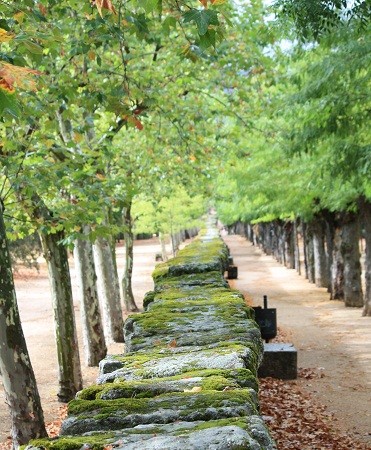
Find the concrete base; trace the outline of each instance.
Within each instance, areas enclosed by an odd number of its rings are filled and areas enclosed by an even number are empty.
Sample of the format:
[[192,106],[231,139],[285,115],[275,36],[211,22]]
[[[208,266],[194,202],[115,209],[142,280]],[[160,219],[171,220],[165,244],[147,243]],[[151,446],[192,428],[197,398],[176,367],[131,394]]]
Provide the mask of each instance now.
[[227,268],[227,278],[230,279],[237,279],[238,277],[238,270],[237,266],[231,265]]
[[297,379],[297,351],[293,345],[289,343],[264,343],[264,354],[262,363],[258,371],[258,376],[262,378],[269,377],[281,379]]

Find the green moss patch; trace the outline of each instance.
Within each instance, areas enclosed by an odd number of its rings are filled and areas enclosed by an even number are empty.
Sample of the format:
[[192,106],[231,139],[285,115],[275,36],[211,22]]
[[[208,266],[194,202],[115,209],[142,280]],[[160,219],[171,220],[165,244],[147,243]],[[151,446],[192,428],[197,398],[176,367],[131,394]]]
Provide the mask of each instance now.
[[87,401],[83,400],[74,400],[69,403],[68,410],[70,417],[63,423],[62,434],[80,434],[88,430],[101,431],[128,428],[142,424],[169,423],[180,420],[185,421],[190,421],[216,419],[257,414],[256,398],[248,389],[233,389],[221,392],[217,391],[185,392],[173,394],[164,394],[148,399],[124,399]]
[[[66,437],[53,438],[45,439],[37,439],[31,440],[29,444],[35,448],[55,450],[78,450],[84,447],[84,443],[89,445],[89,450],[101,450],[105,448],[109,444],[115,441],[115,437],[114,433],[106,433],[104,434],[86,436]],[[22,446],[21,449],[24,450],[27,446]]]
[[226,246],[220,238],[214,238],[207,240],[197,239],[180,251],[176,257],[165,263],[158,264],[153,272],[152,276],[156,283],[159,280],[167,276],[176,276],[184,274],[197,273],[216,271],[223,272],[226,266],[228,258],[228,251]]

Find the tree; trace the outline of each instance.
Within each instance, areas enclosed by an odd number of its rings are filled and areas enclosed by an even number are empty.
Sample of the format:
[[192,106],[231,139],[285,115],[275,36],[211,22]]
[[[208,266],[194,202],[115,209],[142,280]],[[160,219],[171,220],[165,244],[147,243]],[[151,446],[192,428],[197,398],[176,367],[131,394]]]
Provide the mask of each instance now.
[[5,226],[3,217],[4,209],[2,200],[0,206],[0,313],[0,376],[5,390],[6,400],[9,407],[12,423],[11,435],[13,440],[13,444],[16,449],[21,445],[28,443],[30,439],[47,436],[41,404],[35,378],[22,329],[18,308],[8,247]]

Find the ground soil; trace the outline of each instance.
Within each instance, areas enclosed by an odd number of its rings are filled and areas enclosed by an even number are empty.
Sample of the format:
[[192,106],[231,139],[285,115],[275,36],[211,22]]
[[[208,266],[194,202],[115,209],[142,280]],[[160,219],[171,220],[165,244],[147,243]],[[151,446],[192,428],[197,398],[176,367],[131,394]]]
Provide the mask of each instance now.
[[[262,303],[263,295],[267,295],[270,307],[277,308],[278,322],[281,340],[293,343],[298,351],[298,363],[301,375],[292,389],[292,398],[300,402],[305,401],[305,408],[316,402],[316,408],[332,421],[331,427],[340,434],[346,435],[352,442],[361,442],[364,448],[371,448],[371,317],[361,317],[361,309],[347,308],[340,301],[330,301],[326,291],[315,287],[293,270],[287,269],[239,236],[225,236],[238,270],[238,279],[231,284],[244,293],[248,302],[258,305]],[[50,422],[58,417],[60,404],[56,401],[57,387],[57,361],[53,333],[52,315],[48,281],[45,267],[42,263],[40,274],[22,269],[16,276],[16,286],[21,318],[42,401],[46,421]],[[145,292],[152,289],[153,285],[150,275],[155,263],[155,255],[161,251],[156,239],[135,242],[133,284],[136,301],[140,307]],[[4,394],[0,384],[0,448],[6,448],[10,425],[9,415],[5,402]],[[97,375],[97,368],[83,367],[84,385],[93,383]],[[302,445],[296,448],[283,443],[280,449],[297,448],[304,450],[315,450],[325,448],[337,449],[336,443],[331,446]],[[124,264],[123,248],[120,244],[117,250],[119,272]],[[80,346],[82,342],[78,300],[75,305]],[[109,353],[120,353],[124,350],[122,344],[113,344],[109,346]],[[267,421],[279,429],[280,423],[273,424],[275,414],[264,411]],[[296,411],[303,410],[303,405],[297,405],[289,415],[295,419]],[[77,301],[76,280],[72,263],[72,278]],[[289,382],[285,387],[289,398],[291,390]],[[276,396],[279,403],[278,395],[272,393],[271,398]],[[304,394],[300,397],[298,390]],[[357,448],[351,446],[342,448]]]

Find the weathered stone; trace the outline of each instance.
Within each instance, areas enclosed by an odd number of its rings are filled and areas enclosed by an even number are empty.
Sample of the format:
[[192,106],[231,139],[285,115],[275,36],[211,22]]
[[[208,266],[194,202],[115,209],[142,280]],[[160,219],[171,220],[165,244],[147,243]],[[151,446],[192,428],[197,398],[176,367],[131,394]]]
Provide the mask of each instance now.
[[218,307],[211,305],[205,305],[197,310],[196,306],[174,310],[164,310],[162,315],[157,310],[128,318],[125,323],[124,332],[127,352],[135,351],[141,348],[147,348],[151,349],[155,346],[167,345],[175,340],[177,346],[206,345],[213,342],[227,341],[237,337],[239,341],[260,340],[260,334],[255,322],[247,318],[248,311],[242,306],[232,306]]
[[90,448],[101,450],[111,445],[114,449],[129,450],[157,450],[161,449],[172,450],[225,450],[229,449],[242,450],[276,450],[276,446],[272,440],[264,423],[259,416],[253,415],[249,417],[238,417],[206,422],[199,421],[189,422],[180,421],[174,423],[141,425],[123,430],[119,430],[106,434],[85,433],[80,437],[72,437],[66,436],[56,439],[45,439],[32,441],[32,445],[28,446],[26,450],[42,450],[51,448],[55,450],[73,449]]
[[130,316],[125,325],[126,354],[107,357],[100,365],[99,383],[81,391],[68,407],[68,417],[63,423],[59,439],[33,441],[33,446],[27,449],[76,450],[86,449],[103,450],[109,448],[124,450],[178,450],[225,449],[274,450],[275,446],[258,412],[257,382],[256,373],[263,354],[262,340],[251,309],[247,307],[242,294],[230,290],[222,275],[228,264],[228,249],[213,229],[179,252],[177,257],[165,263],[157,265],[153,275],[156,287],[144,299],[147,312]]
[[264,351],[263,360],[258,370],[258,376],[263,378],[266,377],[270,377],[282,379],[297,379],[297,351],[293,345],[294,344],[282,343],[264,343]]
[[215,420],[232,417],[252,415],[257,413],[256,398],[250,390],[244,389],[234,389],[224,392],[212,391],[192,393],[187,392],[171,394],[164,394],[154,398],[132,399],[123,398],[115,400],[74,400],[69,403],[69,417],[63,422],[60,435],[77,435],[90,431],[106,431],[136,426],[140,424],[169,423],[180,420],[186,421],[209,420]]
[[257,358],[256,354],[248,347],[239,345],[220,347],[210,349],[196,348],[192,352],[189,348],[184,352],[185,348],[174,348],[172,355],[157,353],[147,353],[108,357],[100,363],[100,375],[98,378],[98,384],[107,382],[111,382],[118,378],[129,380],[137,380],[149,378],[173,376],[187,371],[199,369],[222,369],[247,368],[255,372],[260,362]]
[[257,392],[258,388],[256,377],[250,370],[244,369],[212,369],[187,372],[172,377],[151,379],[127,382],[122,380],[111,383],[90,386],[84,389],[77,394],[76,398],[86,400],[105,399],[128,398],[138,398],[153,397],[162,393],[181,392],[197,388],[201,388],[201,390],[221,390],[233,388],[249,388]]

